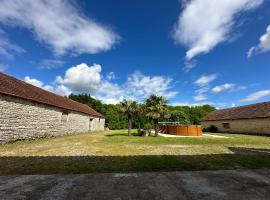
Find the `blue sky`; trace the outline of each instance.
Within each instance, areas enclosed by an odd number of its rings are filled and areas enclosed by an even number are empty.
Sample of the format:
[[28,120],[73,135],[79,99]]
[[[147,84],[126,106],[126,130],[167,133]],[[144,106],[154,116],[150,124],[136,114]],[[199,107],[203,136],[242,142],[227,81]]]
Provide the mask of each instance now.
[[106,103],[116,103],[126,98],[141,101],[152,93],[167,97],[172,105],[192,105],[211,104],[219,108],[229,107],[270,100],[269,60],[270,56],[270,2],[266,0],[172,0],[168,1],[160,0],[92,0],[86,1],[36,0],[2,0],[0,10],[0,70],[27,82],[62,95],[73,93],[87,92]]

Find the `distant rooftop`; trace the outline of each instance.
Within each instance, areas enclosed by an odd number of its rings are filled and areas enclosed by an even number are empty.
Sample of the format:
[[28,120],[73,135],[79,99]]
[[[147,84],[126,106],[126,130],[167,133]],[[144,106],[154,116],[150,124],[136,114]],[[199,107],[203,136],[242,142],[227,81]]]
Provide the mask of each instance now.
[[261,118],[265,118],[270,117],[270,102],[262,102],[264,103],[259,103],[242,106],[230,108],[228,109],[217,110],[212,112],[208,115],[205,117],[200,120],[202,121],[214,121],[221,120],[240,119],[246,119]]

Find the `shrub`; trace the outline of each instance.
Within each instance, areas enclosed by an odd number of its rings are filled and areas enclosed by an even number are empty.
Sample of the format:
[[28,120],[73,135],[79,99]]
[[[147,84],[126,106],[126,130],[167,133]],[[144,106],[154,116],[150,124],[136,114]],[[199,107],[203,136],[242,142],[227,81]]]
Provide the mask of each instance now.
[[211,125],[205,129],[202,130],[206,132],[217,133],[218,132],[218,128],[216,127],[217,126]]

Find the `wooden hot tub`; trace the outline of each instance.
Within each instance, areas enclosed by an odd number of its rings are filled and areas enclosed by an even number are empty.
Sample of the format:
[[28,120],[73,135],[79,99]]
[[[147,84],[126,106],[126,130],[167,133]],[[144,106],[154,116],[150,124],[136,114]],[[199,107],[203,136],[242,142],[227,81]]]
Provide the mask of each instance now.
[[201,126],[197,125],[179,125],[165,124],[161,124],[159,125],[160,129],[160,132],[166,134],[176,135],[183,136],[202,136],[202,130]]

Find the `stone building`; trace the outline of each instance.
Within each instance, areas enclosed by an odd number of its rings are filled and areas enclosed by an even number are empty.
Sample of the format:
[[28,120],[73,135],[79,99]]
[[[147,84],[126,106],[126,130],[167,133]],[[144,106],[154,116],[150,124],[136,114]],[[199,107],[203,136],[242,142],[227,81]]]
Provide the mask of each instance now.
[[214,111],[207,116],[201,119],[202,125],[205,129],[211,125],[217,126],[219,132],[237,133],[256,134],[266,135],[270,135],[270,102],[264,102],[260,103],[243,106],[226,109]]
[[0,143],[4,143],[17,140],[32,139],[48,136],[55,136],[89,132],[94,131],[104,130],[105,120],[103,116],[88,106],[55,94],[19,80],[0,72]]

